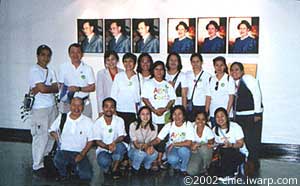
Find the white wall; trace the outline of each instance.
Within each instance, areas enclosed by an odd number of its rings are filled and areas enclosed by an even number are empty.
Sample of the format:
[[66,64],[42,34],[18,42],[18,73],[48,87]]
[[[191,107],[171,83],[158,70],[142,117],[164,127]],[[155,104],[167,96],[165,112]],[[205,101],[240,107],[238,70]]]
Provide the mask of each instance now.
[[[300,72],[298,65],[300,42],[299,26],[300,14],[300,2],[295,0],[277,1],[265,0],[261,1],[257,0],[248,1],[234,0],[229,1],[215,0],[205,0],[201,1],[195,0],[114,0],[92,0],[88,1],[80,0],[46,0],[42,1],[38,0],[25,1],[19,0],[2,0],[0,6],[0,62],[1,96],[0,127],[29,129],[29,122],[22,123],[19,117],[19,109],[24,93],[28,88],[28,73],[30,66],[36,62],[35,51],[38,45],[46,43],[54,50],[51,66],[57,70],[60,63],[68,60],[67,49],[70,44],[77,41],[77,18],[160,18],[160,36],[161,53],[152,56],[155,60],[159,59],[165,61],[167,54],[167,18],[209,17],[214,16],[224,17],[237,16],[260,16],[260,50],[258,55],[224,55],[230,63],[235,60],[258,64],[258,78],[261,84],[265,109],[264,115],[263,142],[274,143],[300,144],[300,126],[300,117],[297,117],[300,105],[298,80],[297,76]],[[85,55],[84,60],[94,68],[95,74],[103,65],[103,54]],[[204,55],[204,68],[212,73],[211,60],[215,55]],[[185,70],[189,69],[189,55],[182,55]],[[94,110],[96,112],[95,94],[92,94]]]

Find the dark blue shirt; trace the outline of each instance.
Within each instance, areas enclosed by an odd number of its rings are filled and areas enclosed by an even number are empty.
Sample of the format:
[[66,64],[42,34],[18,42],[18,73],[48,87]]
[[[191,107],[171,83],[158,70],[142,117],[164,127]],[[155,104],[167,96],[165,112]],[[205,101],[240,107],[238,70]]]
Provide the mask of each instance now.
[[194,51],[194,43],[192,39],[185,37],[187,38],[185,38],[181,40],[178,39],[180,38],[176,38],[173,45],[172,44],[171,51],[169,52],[185,53],[193,53]]
[[248,36],[248,37],[243,40],[242,41],[240,37],[236,39],[232,50],[232,53],[258,53],[257,45],[257,41],[251,37]]
[[214,39],[210,40],[209,38],[205,38],[204,42],[201,53],[225,53],[225,44],[224,39],[223,39],[219,37],[215,37]]

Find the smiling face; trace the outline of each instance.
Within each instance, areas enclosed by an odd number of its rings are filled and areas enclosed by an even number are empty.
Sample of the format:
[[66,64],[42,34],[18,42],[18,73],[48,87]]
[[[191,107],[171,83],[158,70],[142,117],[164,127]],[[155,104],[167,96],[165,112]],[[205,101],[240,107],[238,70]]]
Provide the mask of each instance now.
[[80,48],[78,47],[72,46],[70,49],[69,56],[72,62],[79,62],[83,56],[83,53],[82,53]]
[[83,106],[83,100],[79,98],[73,98],[71,101],[70,107],[71,115],[75,117],[76,118],[80,117],[80,116],[82,112],[84,107]]
[[179,25],[177,28],[178,37],[180,38],[184,38],[186,35],[187,31],[183,25]]
[[226,114],[222,111],[218,111],[215,116],[216,122],[222,129],[224,129],[228,127],[227,123],[227,119]]
[[38,56],[37,54],[38,65],[39,63],[42,67],[46,67],[49,63],[51,58],[51,54],[49,50],[45,49],[43,49],[39,54]]
[[207,120],[206,115],[205,117],[204,113],[201,113],[197,114],[197,115],[195,119],[195,124],[198,126],[204,126],[206,124]]
[[239,27],[239,31],[240,35],[242,38],[247,36],[249,31],[250,31],[245,24],[240,24]]
[[142,71],[150,71],[151,64],[150,59],[148,56],[143,56],[140,62],[141,67]]
[[172,115],[172,118],[175,123],[177,126],[181,126],[184,122],[184,114],[180,109],[176,109]]
[[127,58],[123,60],[123,64],[125,69],[125,71],[133,71],[135,67],[135,61],[131,58]]
[[239,66],[240,65],[235,64],[233,65],[232,65],[230,69],[230,73],[232,77],[234,80],[238,80],[243,76],[244,72],[244,71],[241,70]]
[[106,58],[105,61],[105,65],[108,69],[112,69],[116,68],[117,62],[118,62],[116,57],[113,55],[108,55],[110,56]]
[[201,71],[202,69],[202,61],[198,58],[200,57],[194,56],[191,61],[191,64],[193,71]]
[[142,109],[139,116],[142,122],[144,123],[148,123],[149,122],[151,117],[151,113],[150,113],[149,109],[145,108],[143,109]]
[[217,30],[213,24],[209,24],[207,30],[209,37],[213,37],[216,36],[218,30]]
[[158,81],[162,81],[164,76],[164,67],[161,65],[159,65],[155,67],[154,70],[154,78]]
[[113,101],[108,101],[110,100],[106,101],[105,100],[103,107],[103,112],[105,117],[112,117],[116,110],[116,108]]

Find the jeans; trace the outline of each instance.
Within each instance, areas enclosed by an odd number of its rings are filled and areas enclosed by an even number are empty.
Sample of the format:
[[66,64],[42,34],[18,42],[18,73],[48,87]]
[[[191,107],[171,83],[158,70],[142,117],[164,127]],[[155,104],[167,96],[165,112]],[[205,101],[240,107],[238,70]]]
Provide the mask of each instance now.
[[146,169],[150,169],[151,167],[152,162],[157,159],[158,153],[157,151],[154,151],[154,153],[150,155],[149,156],[146,152],[133,148],[131,148],[128,154],[129,157],[132,162],[132,166],[135,170],[139,170],[142,163],[144,163],[145,170]]
[[79,152],[75,152],[62,150],[58,150],[55,155],[54,160],[55,167],[57,168],[60,175],[66,177],[67,175],[67,168],[65,168],[69,165],[71,165],[71,167],[75,168],[75,172],[80,178],[81,179],[91,179],[92,177],[92,167],[86,155],[81,161],[76,163],[75,161],[75,157],[79,154]]
[[109,170],[110,166],[111,166],[113,161],[122,161],[123,157],[127,150],[125,145],[121,142],[116,144],[116,150],[112,153],[110,153],[106,151],[101,151],[97,156],[97,162],[100,167],[100,169],[101,167],[106,174]]
[[187,169],[189,161],[191,154],[191,150],[189,148],[185,147],[174,147],[168,152],[167,153],[168,163],[175,169],[180,169],[182,171],[187,171]]

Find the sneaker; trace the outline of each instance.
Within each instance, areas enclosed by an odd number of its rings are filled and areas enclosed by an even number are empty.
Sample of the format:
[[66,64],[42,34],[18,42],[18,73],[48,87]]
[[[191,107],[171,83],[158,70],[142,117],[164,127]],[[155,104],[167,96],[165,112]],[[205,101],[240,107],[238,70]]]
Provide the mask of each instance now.
[[116,171],[112,172],[112,178],[115,179],[119,179],[121,177],[121,173],[119,171]]

